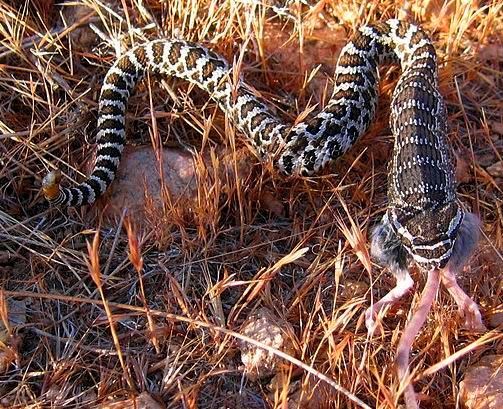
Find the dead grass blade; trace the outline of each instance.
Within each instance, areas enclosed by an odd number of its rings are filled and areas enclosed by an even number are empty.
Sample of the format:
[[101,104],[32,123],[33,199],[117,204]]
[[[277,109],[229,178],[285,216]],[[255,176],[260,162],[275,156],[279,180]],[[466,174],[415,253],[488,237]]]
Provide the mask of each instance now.
[[109,324],[113,340],[126,382],[131,390],[135,390],[136,389],[129,372],[129,367],[127,366],[122,353],[122,350],[117,332],[115,320],[110,308],[109,304],[105,296],[103,289],[101,277],[99,257],[99,232],[97,231],[94,236],[92,243],[87,242],[88,258],[86,262],[88,266],[90,274],[100,294],[102,302],[102,306],[104,307]]
[[[216,326],[210,323],[197,320],[174,314],[166,313],[161,311],[151,310],[151,314],[168,320],[184,322],[191,325],[216,331],[251,344],[283,359],[311,374],[318,379],[328,384],[331,388],[347,397],[351,401],[365,409],[371,409],[368,405],[353,394],[324,374],[299,360],[279,350],[248,337],[223,327]],[[54,294],[45,294],[14,291],[6,291],[6,295],[18,297],[28,297],[64,300],[70,302],[102,305],[106,309],[112,307],[116,309],[122,309],[147,314],[145,308],[130,305],[108,302],[104,299],[100,300],[94,300],[75,297],[71,297]],[[108,309],[107,316],[112,317],[111,313]],[[120,344],[117,353],[120,358]]]

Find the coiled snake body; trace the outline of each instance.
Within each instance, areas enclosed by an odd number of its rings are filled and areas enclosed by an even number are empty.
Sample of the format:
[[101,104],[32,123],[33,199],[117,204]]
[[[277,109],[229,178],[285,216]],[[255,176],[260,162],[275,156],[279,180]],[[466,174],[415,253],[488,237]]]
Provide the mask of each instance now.
[[457,202],[452,162],[446,140],[446,121],[444,104],[437,88],[437,68],[435,51],[426,34],[417,26],[391,19],[385,23],[362,27],[342,51],[336,69],[333,95],[324,110],[309,120],[290,127],[284,124],[260,101],[250,92],[243,81],[233,84],[231,68],[223,58],[199,45],[179,40],[156,40],[136,47],[117,60],[105,77],[100,96],[97,139],[98,145],[95,168],[87,180],[74,188],[61,188],[53,172],[44,179],[44,192],[51,203],[67,206],[80,206],[92,203],[106,190],[114,178],[126,140],[125,131],[125,112],[128,99],[138,81],[148,71],[181,78],[195,84],[208,92],[239,130],[249,137],[261,153],[279,152],[277,166],[286,173],[313,174],[347,151],[368,128],[373,118],[377,103],[378,65],[384,61],[399,60],[403,71],[392,97],[390,121],[395,140],[389,175],[388,197],[389,203],[385,221],[400,238],[409,254],[422,265],[443,266],[449,258],[457,232],[463,220],[463,213]]
[[[475,330],[483,327],[478,307],[457,284],[454,273],[460,269],[477,241],[478,222],[475,216],[463,211],[457,199],[452,157],[446,139],[446,110],[438,88],[436,53],[427,35],[415,25],[393,19],[383,23],[361,27],[352,40],[342,50],[335,72],[335,86],[330,100],[322,111],[310,119],[291,127],[284,124],[250,91],[242,80],[233,83],[232,69],[222,57],[199,45],[179,40],[157,40],[135,47],[117,60],[106,74],[100,96],[97,141],[97,155],[94,169],[86,181],[73,188],[60,188],[58,171],[49,173],[43,180],[44,195],[52,204],[64,206],[80,206],[93,203],[108,187],[114,179],[125,143],[125,116],[127,101],[136,84],[147,71],[181,78],[195,84],[208,92],[239,130],[251,140],[260,153],[274,155],[278,167],[285,173],[313,174],[346,152],[369,127],[377,105],[378,67],[381,63],[395,61],[400,63],[402,72],[392,96],[390,122],[394,144],[388,179],[388,205],[386,213],[372,235],[372,254],[391,269],[397,278],[397,286],[366,311],[366,323],[369,330],[374,327],[374,315],[385,305],[396,301],[412,287],[413,282],[408,272],[408,264],[412,260],[429,273],[427,288],[436,293],[440,277],[456,301],[467,325]],[[401,341],[396,354],[400,378],[407,378],[409,341]],[[425,318],[423,307],[421,318],[412,319],[401,340],[409,340],[411,333],[417,333]],[[413,389],[406,391],[408,407],[415,407]],[[428,304],[434,296],[426,294]]]

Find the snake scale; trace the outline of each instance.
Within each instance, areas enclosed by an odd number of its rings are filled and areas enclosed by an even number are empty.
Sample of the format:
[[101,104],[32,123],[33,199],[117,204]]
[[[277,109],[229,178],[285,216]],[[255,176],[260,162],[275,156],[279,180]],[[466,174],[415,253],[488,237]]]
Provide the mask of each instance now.
[[452,255],[457,236],[465,215],[457,199],[453,163],[446,137],[446,109],[438,88],[436,52],[424,30],[413,24],[393,19],[385,22],[361,27],[351,41],[342,49],[335,72],[335,84],[332,96],[322,111],[310,119],[292,126],[285,125],[268,107],[253,94],[242,80],[233,83],[232,67],[219,55],[200,45],[180,40],[156,40],[137,46],[118,59],[106,74],[99,99],[96,164],[90,176],[77,187],[65,188],[59,186],[60,176],[55,170],[44,177],[43,188],[46,198],[55,205],[76,207],[93,203],[108,187],[114,179],[126,141],[125,118],[127,102],[136,84],[147,71],[183,79],[207,91],[240,131],[249,138],[260,153],[275,155],[275,162],[283,173],[312,175],[345,153],[368,128],[376,111],[380,63],[399,62],[402,72],[392,96],[390,122],[394,144],[388,179],[388,207],[381,223],[374,232],[372,251],[387,264],[403,268],[411,258],[426,270],[444,267]]

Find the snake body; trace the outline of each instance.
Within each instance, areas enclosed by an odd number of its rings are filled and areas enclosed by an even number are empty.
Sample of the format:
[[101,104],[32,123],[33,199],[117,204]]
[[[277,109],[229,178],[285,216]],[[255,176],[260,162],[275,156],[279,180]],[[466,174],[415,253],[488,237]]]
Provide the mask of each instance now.
[[44,193],[51,203],[63,206],[80,206],[93,203],[108,187],[114,179],[125,143],[125,115],[127,102],[136,84],[147,71],[183,79],[207,91],[238,129],[251,140],[259,153],[275,155],[275,162],[283,173],[312,175],[345,153],[368,128],[376,111],[380,64],[394,61],[401,65],[402,72],[392,96],[390,121],[394,144],[388,179],[388,206],[379,231],[385,246],[392,247],[397,264],[404,263],[411,258],[425,268],[443,267],[449,260],[464,213],[457,201],[453,164],[446,138],[446,112],[443,100],[438,90],[437,66],[435,49],[425,32],[415,25],[393,19],[383,23],[361,27],[351,41],[342,49],[335,72],[335,84],[332,96],[322,111],[310,119],[292,126],[285,125],[269,108],[252,93],[243,80],[233,81],[232,67],[220,56],[201,45],[179,40],[156,40],[137,46],[118,59],[106,74],[99,99],[99,108],[96,163],[91,175],[77,187],[60,188],[58,178],[53,171],[43,180]]

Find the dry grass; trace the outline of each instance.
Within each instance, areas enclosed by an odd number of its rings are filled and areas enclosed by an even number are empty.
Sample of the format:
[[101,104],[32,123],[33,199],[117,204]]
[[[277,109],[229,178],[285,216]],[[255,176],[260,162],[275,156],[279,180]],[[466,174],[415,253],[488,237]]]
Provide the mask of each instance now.
[[[450,139],[458,158],[459,191],[465,203],[481,215],[484,234],[478,250],[460,283],[480,303],[486,323],[502,310],[503,182],[486,170],[503,158],[503,18],[501,1],[420,1],[400,9],[390,0],[370,2],[327,0],[290,8],[292,18],[276,19],[265,1],[176,0],[163,2],[82,0],[55,6],[51,0],[15,1],[0,0],[0,228],[1,316],[12,344],[2,347],[11,364],[0,374],[0,404],[11,407],[91,407],[147,391],[169,408],[270,407],[290,407],[317,384],[318,407],[359,407],[325,381],[340,385],[373,408],[396,408],[399,401],[392,363],[397,340],[425,281],[418,273],[415,293],[385,317],[382,336],[368,340],[361,316],[371,301],[380,298],[394,283],[388,272],[371,263],[368,253],[368,232],[385,207],[386,163],[392,146],[387,125],[389,98],[398,69],[385,70],[379,113],[371,130],[351,152],[321,176],[309,179],[281,177],[270,165],[255,161],[248,176],[239,174],[237,153],[247,142],[229,126],[206,94],[176,81],[140,85],[129,106],[131,143],[153,143],[157,149],[176,134],[210,156],[218,146],[233,158],[234,172],[221,179],[198,155],[199,195],[190,208],[167,197],[163,212],[152,212],[141,229],[124,220],[107,225],[89,208],[65,213],[47,209],[39,190],[42,176],[54,165],[61,168],[69,181],[80,180],[92,141],[100,82],[116,53],[148,37],[175,36],[201,42],[238,63],[237,70],[290,122],[325,100],[337,54],[351,32],[362,23],[405,14],[421,22],[434,39],[440,58],[441,89],[449,108]],[[501,326],[482,336],[463,332],[452,301],[443,291],[414,345],[413,372],[426,407],[455,408],[458,385],[466,367],[483,355],[503,352]],[[299,351],[271,382],[243,379],[237,343],[241,323],[258,307],[267,307],[292,325]],[[9,302],[24,302],[26,318],[21,326],[8,324]],[[178,109],[175,115],[166,115],[173,105]],[[457,361],[448,358],[459,350]]]

